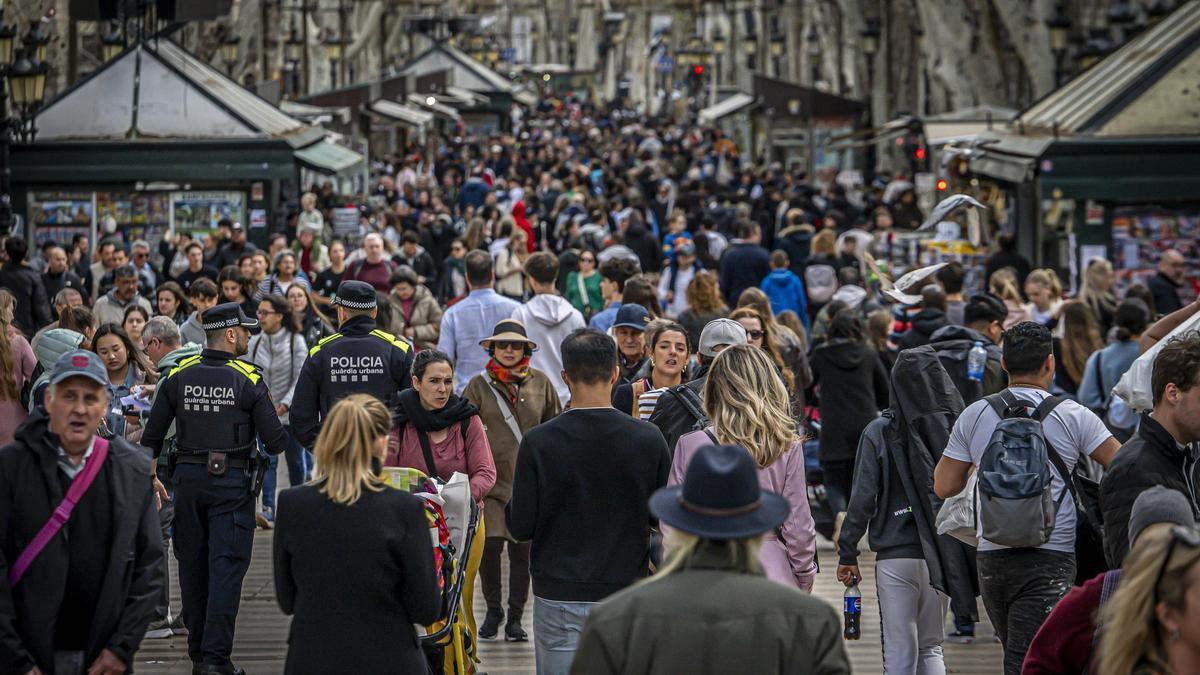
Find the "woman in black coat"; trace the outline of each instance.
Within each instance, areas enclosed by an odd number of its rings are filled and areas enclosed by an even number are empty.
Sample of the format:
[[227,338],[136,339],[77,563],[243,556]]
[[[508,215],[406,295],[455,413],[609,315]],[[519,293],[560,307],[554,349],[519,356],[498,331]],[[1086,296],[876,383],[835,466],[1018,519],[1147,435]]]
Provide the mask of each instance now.
[[863,321],[856,310],[843,309],[834,316],[829,326],[827,340],[815,349],[810,359],[814,387],[819,386],[819,407],[822,426],[820,436],[819,459],[830,505],[835,513],[845,511],[851,490],[853,472],[859,440],[865,428],[889,402],[889,385],[887,372],[876,350],[865,343]]
[[317,475],[311,483],[286,490],[279,495],[274,546],[274,576],[277,600],[284,613],[293,615],[285,673],[424,673],[427,667],[412,624],[431,624],[439,618],[441,604],[428,525],[422,499],[387,486],[371,467],[384,455],[391,418],[385,406],[372,396],[357,393],[335,404],[316,443]]

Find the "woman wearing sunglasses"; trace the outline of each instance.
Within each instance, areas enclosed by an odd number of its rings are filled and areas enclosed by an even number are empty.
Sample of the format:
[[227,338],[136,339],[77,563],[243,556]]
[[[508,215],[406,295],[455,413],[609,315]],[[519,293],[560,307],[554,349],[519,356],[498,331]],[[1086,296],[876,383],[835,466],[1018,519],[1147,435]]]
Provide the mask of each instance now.
[[585,248],[579,255],[579,269],[569,273],[566,280],[564,297],[583,315],[585,321],[590,320],[591,316],[604,308],[604,304],[600,286],[601,277],[598,272],[596,253]]
[[[480,575],[487,611],[486,617],[479,629],[479,637],[486,640],[495,639],[503,620],[506,641],[526,641],[527,634],[520,624],[528,597],[530,580],[529,571],[530,543],[513,541],[506,527],[504,508],[511,496],[519,446],[525,433],[534,427],[552,419],[561,412],[561,405],[554,385],[545,373],[530,366],[530,359],[538,344],[528,338],[525,326],[517,320],[507,319],[496,324],[493,334],[479,343],[491,355],[483,373],[472,378],[464,391],[464,397],[478,407],[495,465],[496,482],[484,499],[484,516],[486,532]],[[509,591],[506,617],[502,591],[501,555],[506,547],[509,561]]]

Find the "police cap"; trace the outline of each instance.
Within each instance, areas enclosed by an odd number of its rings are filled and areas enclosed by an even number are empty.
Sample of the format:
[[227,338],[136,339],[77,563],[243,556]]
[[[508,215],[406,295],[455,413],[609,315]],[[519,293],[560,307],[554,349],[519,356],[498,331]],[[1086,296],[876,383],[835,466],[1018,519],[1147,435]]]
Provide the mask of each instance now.
[[340,305],[352,310],[368,310],[376,308],[376,296],[374,287],[364,281],[348,280],[340,283],[333,301],[333,305]]
[[202,312],[202,328],[205,332],[240,326],[248,328],[256,328],[259,324],[257,320],[247,317],[238,303],[222,303]]

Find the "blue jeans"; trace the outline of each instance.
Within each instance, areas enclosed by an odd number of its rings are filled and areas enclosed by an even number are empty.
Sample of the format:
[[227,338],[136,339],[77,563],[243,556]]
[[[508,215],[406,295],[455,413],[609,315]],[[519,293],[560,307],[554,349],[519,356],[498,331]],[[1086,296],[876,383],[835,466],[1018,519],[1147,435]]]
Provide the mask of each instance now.
[[534,625],[536,668],[537,675],[568,675],[581,634],[588,615],[596,603],[582,602],[563,602],[550,600],[535,596],[534,603]]
[[[309,454],[291,434],[291,425],[284,425],[289,434],[289,444],[284,454],[287,467],[290,486],[297,486],[306,482],[313,465]],[[274,512],[277,486],[277,476],[278,456],[269,456],[270,467],[264,480],[262,498],[264,506]]]

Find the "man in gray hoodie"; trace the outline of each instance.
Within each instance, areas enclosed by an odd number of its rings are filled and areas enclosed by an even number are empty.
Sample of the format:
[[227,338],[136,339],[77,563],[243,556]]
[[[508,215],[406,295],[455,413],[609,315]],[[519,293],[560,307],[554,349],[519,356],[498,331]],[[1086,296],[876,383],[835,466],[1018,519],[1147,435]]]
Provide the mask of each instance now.
[[538,252],[530,256],[524,264],[524,272],[534,293],[533,297],[517,309],[512,318],[522,322],[529,336],[540,347],[532,355],[531,366],[545,373],[549,378],[559,396],[560,402],[565,408],[569,400],[570,393],[561,376],[562,369],[561,342],[574,331],[586,327],[582,315],[566,300],[558,295],[556,285],[558,277],[559,264],[557,256],[547,252]]

